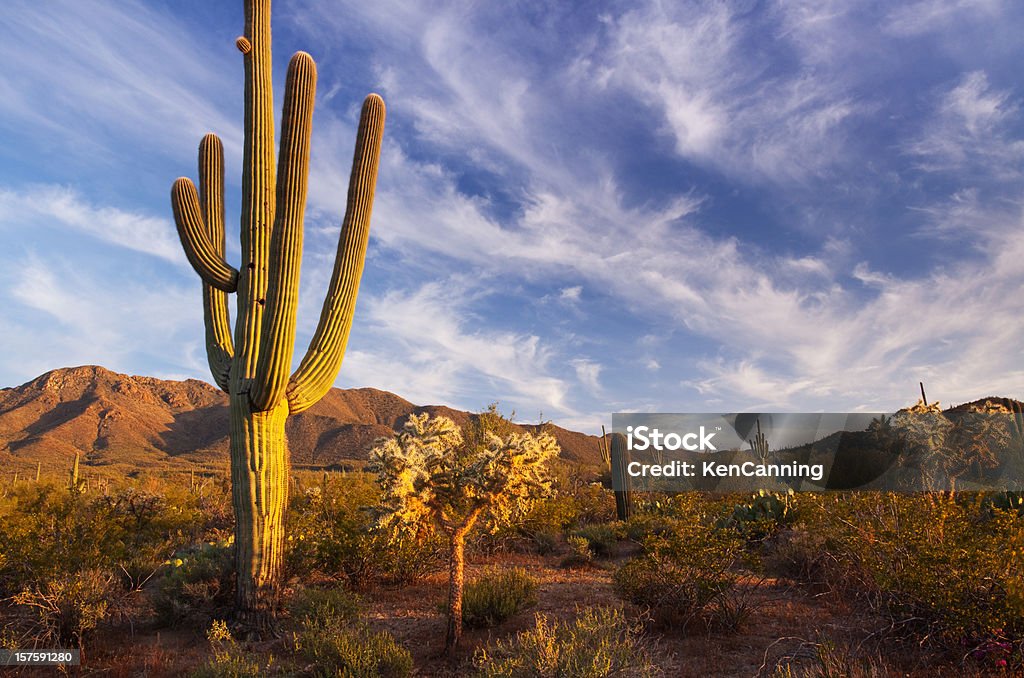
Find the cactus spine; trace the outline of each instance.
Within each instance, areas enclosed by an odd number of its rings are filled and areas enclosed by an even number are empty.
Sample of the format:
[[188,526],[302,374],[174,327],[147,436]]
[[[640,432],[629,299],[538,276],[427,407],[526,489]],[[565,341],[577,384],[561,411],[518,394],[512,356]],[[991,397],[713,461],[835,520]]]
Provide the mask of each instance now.
[[[352,320],[365,255],[385,114],[383,99],[372,93],[363,103],[344,218],[333,273],[315,334],[297,370],[291,374],[316,73],[315,62],[302,51],[291,58],[286,79],[279,162],[275,168],[270,17],[271,0],[245,0],[245,34],[236,41],[245,66],[245,116],[240,239],[243,265],[237,270],[224,259],[223,148],[218,137],[209,133],[199,145],[199,192],[188,178],[178,178],[172,189],[172,207],[185,254],[202,280],[208,362],[216,384],[230,395],[232,499],[236,517],[237,625],[245,633],[261,637],[274,632],[283,557],[284,515],[288,492],[289,456],[283,427],[288,416],[312,407],[330,388],[340,369]],[[226,299],[228,294],[237,293],[237,314],[233,338]]]

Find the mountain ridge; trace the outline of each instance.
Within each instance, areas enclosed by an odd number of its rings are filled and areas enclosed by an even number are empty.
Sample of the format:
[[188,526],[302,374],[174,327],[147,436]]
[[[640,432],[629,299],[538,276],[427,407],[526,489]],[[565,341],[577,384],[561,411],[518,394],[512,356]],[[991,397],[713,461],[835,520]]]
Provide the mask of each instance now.
[[[228,457],[228,396],[212,385],[194,378],[180,381],[122,374],[94,365],[53,369],[21,385],[0,389],[0,458],[15,468],[34,468],[38,462],[46,469],[66,469],[77,452],[86,466],[110,466],[117,470],[226,464]],[[332,389],[311,409],[289,418],[286,428],[294,468],[350,468],[364,461],[376,438],[392,435],[412,413],[446,414],[461,426],[476,415],[441,405],[418,406],[395,394],[374,388]],[[551,430],[563,448],[562,459],[579,464],[600,464],[598,438],[552,425]],[[536,430],[536,426],[519,424],[525,430]]]

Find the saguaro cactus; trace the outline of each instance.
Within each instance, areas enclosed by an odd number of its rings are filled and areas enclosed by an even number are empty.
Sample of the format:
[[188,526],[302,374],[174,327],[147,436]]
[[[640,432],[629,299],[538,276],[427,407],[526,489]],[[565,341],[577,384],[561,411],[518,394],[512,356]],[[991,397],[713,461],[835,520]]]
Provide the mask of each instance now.
[[[236,519],[237,624],[246,634],[263,636],[274,631],[284,544],[284,512],[288,495],[289,457],[284,428],[287,417],[311,407],[329,390],[340,368],[350,329],[364,261],[385,116],[384,100],[372,93],[363,102],[344,217],[333,274],[313,339],[297,370],[291,374],[316,73],[315,61],[303,51],[291,57],[286,80],[279,164],[275,169],[270,17],[271,0],[245,0],[245,33],[235,43],[243,55],[245,75],[245,117],[240,238],[242,266],[237,270],[225,261],[222,142],[211,133],[199,144],[199,192],[187,177],[175,180],[171,194],[175,222],[187,257],[202,280],[208,362],[216,384],[230,395],[230,443],[232,495]],[[233,340],[226,297],[237,292],[237,315]]]
[[762,464],[767,463],[770,455],[769,446],[768,442],[761,430],[759,418],[756,421],[757,433],[753,439],[748,439],[748,443],[752,451],[757,457]]
[[630,459],[626,438],[622,433],[613,433],[610,448],[610,460],[613,488],[615,497],[617,519],[621,521],[627,520],[631,517],[633,510],[632,479],[627,470]]

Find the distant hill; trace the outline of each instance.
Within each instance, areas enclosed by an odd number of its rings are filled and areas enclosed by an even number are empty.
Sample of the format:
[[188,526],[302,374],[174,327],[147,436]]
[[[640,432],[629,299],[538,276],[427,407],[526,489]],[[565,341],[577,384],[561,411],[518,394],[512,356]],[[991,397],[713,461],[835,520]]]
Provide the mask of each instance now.
[[[174,381],[120,374],[95,365],[52,370],[19,387],[0,389],[0,464],[16,469],[33,469],[41,461],[45,472],[65,470],[77,451],[87,466],[110,466],[112,470],[128,472],[141,468],[183,468],[193,465],[225,464],[228,458],[228,396],[215,387],[199,380]],[[412,413],[444,414],[462,425],[476,415],[442,406],[417,406],[390,392],[369,388],[332,390],[310,410],[288,418],[287,431],[293,466],[311,468],[347,467],[365,460],[377,437],[392,435]],[[581,464],[599,464],[598,438],[555,426],[552,430],[562,448],[562,459]]]

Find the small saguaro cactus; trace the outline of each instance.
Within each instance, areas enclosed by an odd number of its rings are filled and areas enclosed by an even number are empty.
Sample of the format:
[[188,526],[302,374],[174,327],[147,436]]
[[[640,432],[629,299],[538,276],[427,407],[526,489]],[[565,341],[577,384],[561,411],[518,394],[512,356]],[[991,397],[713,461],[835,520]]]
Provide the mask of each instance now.
[[[279,162],[275,167],[270,17],[271,0],[244,0],[245,32],[235,43],[243,56],[245,75],[245,110],[240,241],[242,264],[237,270],[225,261],[223,145],[217,136],[208,134],[199,145],[199,192],[187,177],[175,180],[171,194],[176,226],[187,257],[202,280],[208,362],[216,384],[229,394],[232,497],[236,520],[237,630],[254,637],[274,634],[284,547],[284,514],[288,494],[289,458],[284,428],[287,417],[311,407],[330,389],[340,369],[352,321],[365,256],[385,115],[384,101],[372,93],[363,102],[344,216],[333,273],[316,330],[299,368],[291,372],[294,343],[312,121],[317,73],[312,57],[300,51],[291,58],[286,79]],[[226,299],[231,292],[237,294],[237,314],[233,338]]]
[[761,430],[759,418],[756,421],[757,432],[753,439],[749,439],[748,442],[752,451],[757,457],[762,464],[766,464],[770,456],[769,444]]
[[611,455],[609,447],[608,438],[604,424],[601,428],[602,432],[602,436],[598,441],[599,451],[605,468],[610,472],[611,468]]
[[80,456],[80,452],[76,452],[72,466],[69,472],[69,481],[68,486],[70,491],[74,493],[80,493],[84,488],[84,484],[79,476]]
[[610,459],[612,480],[616,504],[616,510],[617,520],[626,521],[632,516],[633,507],[632,484],[632,479],[627,470],[630,459],[625,435],[613,432],[610,449]]

